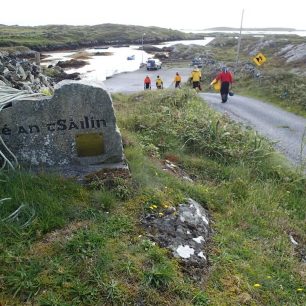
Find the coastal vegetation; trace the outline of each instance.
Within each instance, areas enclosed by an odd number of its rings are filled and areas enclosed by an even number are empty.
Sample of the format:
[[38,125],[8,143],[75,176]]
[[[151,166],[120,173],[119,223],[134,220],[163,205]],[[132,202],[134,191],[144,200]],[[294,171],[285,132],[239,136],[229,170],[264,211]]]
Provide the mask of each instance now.
[[34,50],[42,51],[49,50],[72,49],[83,47],[103,45],[138,44],[142,44],[142,37],[145,43],[155,43],[170,40],[192,39],[201,37],[197,34],[187,33],[175,30],[156,27],[148,27],[128,25],[112,24],[100,24],[102,25],[86,26],[53,25],[29,27],[19,26],[10,26],[0,25],[0,47],[12,47],[21,46],[28,47]]
[[[63,178],[47,174],[36,175],[20,171],[1,171],[0,199],[9,198],[1,202],[0,219],[0,304],[6,305],[179,305],[303,305],[305,300],[305,247],[306,238],[304,229],[305,221],[306,187],[303,167],[292,169],[286,166],[286,162],[273,150],[271,145],[251,130],[243,129],[227,117],[216,113],[203,103],[192,90],[184,89],[138,93],[131,95],[115,94],[113,98],[119,126],[122,132],[126,157],[132,176],[105,181],[98,177],[84,186]],[[162,218],[165,205],[175,207],[191,196],[208,210],[212,218],[213,236],[210,242],[209,269],[202,272],[186,271],[180,261],[172,257],[170,252],[153,243],[140,222],[149,213]],[[194,181],[187,181],[182,177],[164,170],[164,160],[169,160],[187,173]]]

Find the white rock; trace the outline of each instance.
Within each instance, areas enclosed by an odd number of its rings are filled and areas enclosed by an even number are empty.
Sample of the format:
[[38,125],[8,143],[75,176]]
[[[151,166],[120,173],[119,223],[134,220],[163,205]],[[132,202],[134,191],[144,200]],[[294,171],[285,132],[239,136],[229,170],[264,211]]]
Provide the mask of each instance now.
[[190,256],[194,254],[194,249],[189,247],[189,245],[184,245],[186,246],[180,245],[177,249],[176,251],[180,257],[185,258],[185,259],[190,258]]
[[206,240],[202,237],[204,236],[200,236],[196,238],[192,238],[194,241],[200,244],[203,240],[204,241]]
[[204,255],[202,251],[196,255],[198,255],[198,256],[206,260],[206,256]]

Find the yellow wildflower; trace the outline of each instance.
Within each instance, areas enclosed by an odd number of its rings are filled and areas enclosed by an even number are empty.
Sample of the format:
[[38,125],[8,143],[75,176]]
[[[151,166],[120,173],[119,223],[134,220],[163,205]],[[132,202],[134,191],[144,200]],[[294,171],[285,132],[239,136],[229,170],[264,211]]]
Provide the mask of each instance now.
[[305,290],[302,288],[297,288],[297,292],[301,292]]
[[262,286],[261,285],[257,283],[253,285],[254,288],[258,288]]

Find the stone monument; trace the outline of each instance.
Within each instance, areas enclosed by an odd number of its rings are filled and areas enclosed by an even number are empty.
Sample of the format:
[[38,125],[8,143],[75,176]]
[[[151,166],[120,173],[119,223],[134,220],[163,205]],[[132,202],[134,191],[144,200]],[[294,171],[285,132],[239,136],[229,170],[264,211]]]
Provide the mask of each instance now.
[[119,163],[123,161],[123,152],[121,136],[117,127],[111,97],[105,89],[103,83],[97,83],[82,81],[63,81],[56,85],[53,97],[44,97],[34,100],[14,101],[0,112],[0,134],[8,147],[16,156],[20,164],[31,166],[56,167],[91,166],[112,163]]

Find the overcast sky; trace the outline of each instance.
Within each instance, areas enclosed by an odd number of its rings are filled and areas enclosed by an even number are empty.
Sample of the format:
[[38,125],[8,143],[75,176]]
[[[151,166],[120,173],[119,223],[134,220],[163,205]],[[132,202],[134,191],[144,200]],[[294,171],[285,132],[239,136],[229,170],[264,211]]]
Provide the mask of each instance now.
[[106,23],[111,23],[150,26],[157,26],[175,29],[202,29],[219,26],[240,27],[241,12],[244,8],[244,16],[243,27],[287,27],[306,30],[306,0],[279,1],[265,0],[227,0],[208,1],[202,0],[198,1],[166,0],[157,1],[135,0],[87,0],[83,1],[59,0],[6,0],[1,2],[0,24],[13,25],[35,25],[58,24],[81,25],[90,25]]

